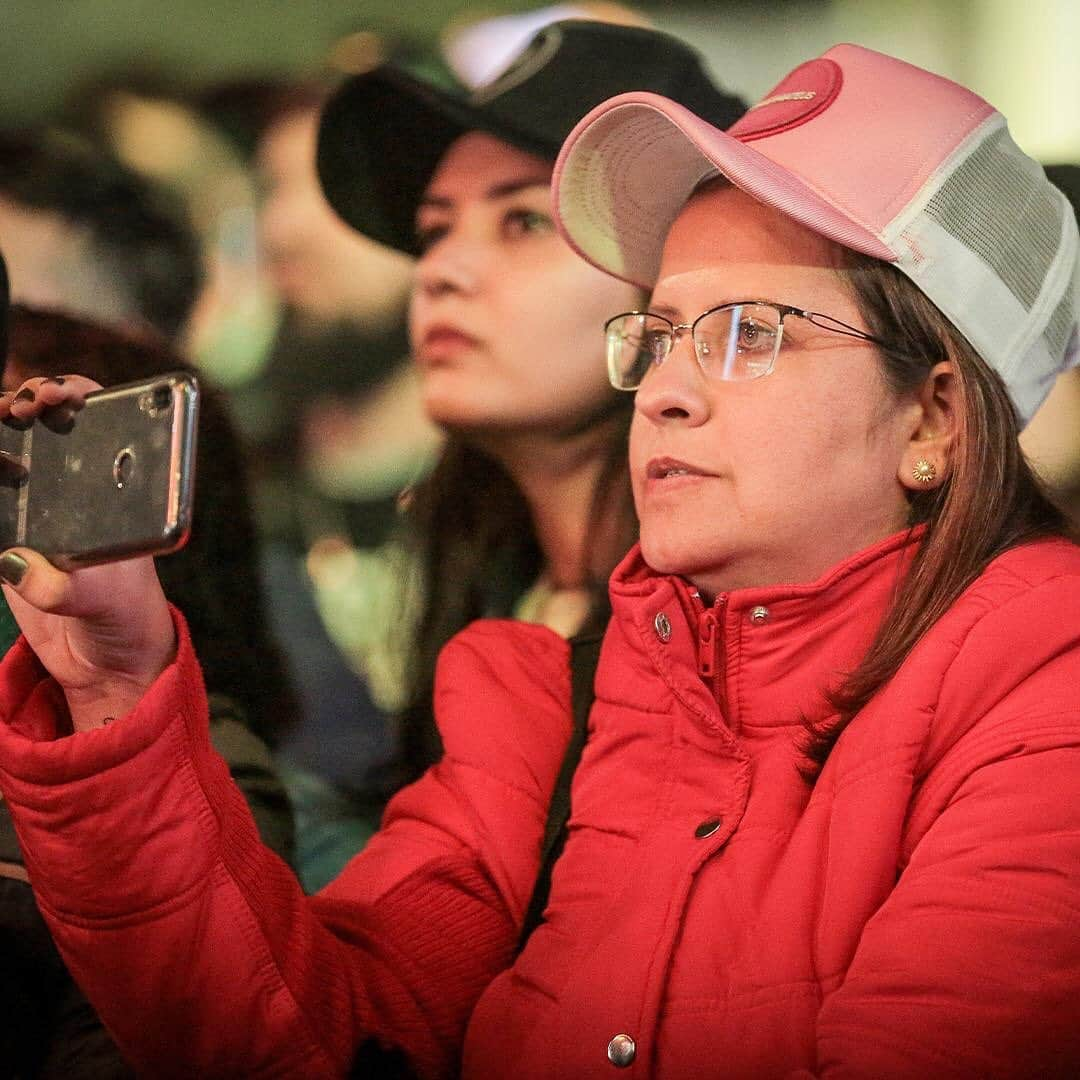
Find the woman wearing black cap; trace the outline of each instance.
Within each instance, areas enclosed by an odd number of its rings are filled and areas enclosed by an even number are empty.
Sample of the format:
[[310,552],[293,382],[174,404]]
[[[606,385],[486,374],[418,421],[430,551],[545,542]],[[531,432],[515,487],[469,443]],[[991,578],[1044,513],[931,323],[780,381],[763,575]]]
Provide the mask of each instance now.
[[566,636],[605,622],[607,576],[636,533],[623,453],[630,409],[599,375],[597,328],[614,305],[635,306],[641,294],[580,264],[553,229],[549,188],[551,169],[561,141],[587,109],[623,87],[650,87],[673,95],[725,127],[743,112],[743,103],[715,88],[694,52],[666,34],[585,20],[546,26],[498,80],[471,92],[448,91],[391,64],[350,80],[323,111],[317,162],[326,196],[342,217],[363,234],[419,258],[409,326],[427,414],[448,432],[445,448],[431,476],[411,493],[408,508],[417,550],[419,613],[406,632],[407,673],[403,723],[404,779],[413,779],[442,754],[431,706],[436,656],[450,636],[477,617],[511,615],[544,624]]

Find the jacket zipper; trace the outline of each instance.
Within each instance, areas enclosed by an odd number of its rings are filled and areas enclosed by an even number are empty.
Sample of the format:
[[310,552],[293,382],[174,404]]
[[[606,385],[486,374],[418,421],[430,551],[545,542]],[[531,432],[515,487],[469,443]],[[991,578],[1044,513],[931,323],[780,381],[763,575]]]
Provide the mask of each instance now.
[[723,709],[724,704],[723,689],[724,666],[720,646],[720,624],[726,602],[726,595],[720,594],[711,608],[705,610],[699,594],[695,591],[692,595],[701,609],[698,614],[698,669],[701,676],[710,680],[714,696]]
[[700,676],[714,679],[719,665],[716,646],[716,635],[718,626],[716,615],[712,608],[698,614],[698,664]]

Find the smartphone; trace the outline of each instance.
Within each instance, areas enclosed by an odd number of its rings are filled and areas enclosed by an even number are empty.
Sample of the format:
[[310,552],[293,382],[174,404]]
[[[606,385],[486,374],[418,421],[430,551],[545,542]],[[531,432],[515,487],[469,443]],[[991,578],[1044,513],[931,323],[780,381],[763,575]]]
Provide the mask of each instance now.
[[28,546],[65,570],[146,554],[163,554],[181,547],[190,533],[193,491],[198,399],[198,382],[190,373],[177,372],[89,393],[69,429],[58,433],[37,419],[25,430],[6,422],[0,423],[0,551],[13,546]]

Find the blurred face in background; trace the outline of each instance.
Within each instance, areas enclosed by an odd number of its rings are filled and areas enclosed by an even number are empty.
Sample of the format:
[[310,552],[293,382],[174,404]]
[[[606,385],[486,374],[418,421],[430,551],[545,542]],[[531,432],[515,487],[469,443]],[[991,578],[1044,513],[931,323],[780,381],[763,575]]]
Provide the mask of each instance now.
[[482,132],[469,132],[451,145],[431,180],[418,212],[417,229],[423,253],[419,260],[410,316],[413,351],[421,376],[424,405],[430,417],[440,424],[472,431],[574,431],[607,409],[613,393],[605,376],[602,327],[606,317],[640,303],[639,291],[590,267],[568,247],[554,229],[550,195],[551,163]]
[[364,322],[384,322],[394,317],[401,308],[411,280],[411,260],[360,235],[339,219],[326,201],[318,182],[315,166],[318,109],[290,112],[269,127],[260,142],[257,161],[264,192],[259,217],[259,239],[263,266],[282,300],[301,313],[326,321],[343,318]]
[[22,205],[0,196],[0,235],[10,278],[11,297],[15,301],[39,307],[59,309],[116,325],[142,326],[137,306],[121,284],[111,278],[107,268],[93,250],[89,232],[54,212]]

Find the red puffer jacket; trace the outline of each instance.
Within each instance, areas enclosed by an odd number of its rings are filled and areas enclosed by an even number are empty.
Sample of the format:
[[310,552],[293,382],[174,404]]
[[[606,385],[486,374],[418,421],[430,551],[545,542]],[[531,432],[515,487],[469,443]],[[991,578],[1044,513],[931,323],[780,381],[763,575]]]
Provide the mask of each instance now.
[[864,653],[910,550],[899,536],[851,559],[813,585],[732,592],[707,613],[681,581],[652,575],[632,552],[612,580],[614,618],[603,649],[588,743],[573,784],[570,838],[554,872],[550,910],[515,964],[512,947],[537,868],[537,847],[569,725],[566,645],[544,629],[508,623],[477,623],[445,650],[437,702],[447,758],[390,806],[384,830],[322,895],[305,900],[283,865],[259,845],[244,806],[206,740],[205,703],[188,643],[134,713],[108,728],[52,742],[56,692],[24,648],[0,669],[8,723],[0,726],[0,782],[12,807],[42,908],[72,969],[133,1061],[149,1076],[332,1076],[347,1070],[355,1045],[370,1037],[407,1048],[422,1074],[476,1077],[982,1077],[1078,1075],[1080,1058],[1080,550],[1062,540],[1031,544],[1000,557],[915,648],[903,668],[845,732],[815,786],[797,771],[801,720],[825,716],[821,690]]

